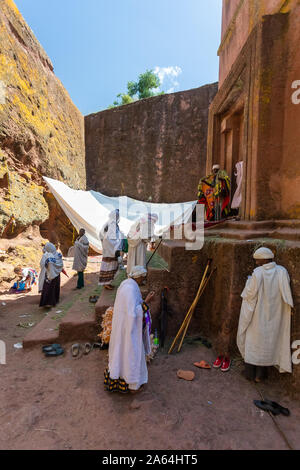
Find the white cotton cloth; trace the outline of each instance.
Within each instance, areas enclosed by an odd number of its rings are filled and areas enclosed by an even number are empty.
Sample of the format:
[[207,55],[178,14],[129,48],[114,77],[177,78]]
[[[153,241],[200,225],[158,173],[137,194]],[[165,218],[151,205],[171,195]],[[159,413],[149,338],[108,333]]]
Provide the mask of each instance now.
[[264,259],[262,260],[272,259],[274,258],[274,254],[270,249],[265,247],[261,247],[254,252],[253,257],[255,259]]
[[137,240],[129,239],[128,237],[128,247],[127,268],[127,272],[128,276],[131,273],[133,268],[137,265],[142,266],[146,269],[146,257],[147,245],[147,241],[143,240]]
[[115,258],[116,251],[120,251],[122,247],[122,243],[125,236],[119,228],[118,222],[119,212],[118,210],[113,210],[109,215],[108,221],[104,224],[100,231],[99,237],[102,243],[102,253],[103,257]]
[[75,241],[74,246],[74,253],[73,270],[77,271],[78,272],[83,272],[85,269],[87,265],[88,259],[89,245],[89,241],[85,235],[83,235],[80,239]]
[[127,270],[127,274],[130,274],[134,266],[142,266],[146,269],[146,257],[147,245],[149,241],[154,242],[157,238],[154,233],[155,228],[155,224],[159,217],[155,214],[149,214],[142,217],[136,222],[132,226],[128,234],[128,249]]
[[63,268],[63,264],[62,255],[56,251],[56,247],[51,243],[47,243],[43,249],[44,253],[41,259],[40,264],[41,271],[40,271],[38,288],[39,292],[42,292],[44,283],[46,276],[48,280],[52,280],[56,278],[61,272]]
[[231,207],[233,209],[237,209],[241,207],[242,199],[242,192],[243,172],[243,161],[241,161],[236,163],[235,168],[236,166],[236,172],[235,172],[237,187],[232,200]]
[[146,276],[147,274],[147,269],[146,269],[142,266],[134,266],[131,271],[129,275],[129,277],[134,278],[140,277],[142,276]]
[[241,295],[243,299],[240,315],[237,337],[237,345],[246,363],[259,366],[276,366],[280,372],[292,372],[290,339],[291,317],[291,310],[293,303],[288,272],[284,267],[278,265],[274,262],[270,262],[254,270],[252,276],[248,278],[245,288]]
[[111,379],[115,380],[120,378],[125,380],[130,389],[137,389],[142,385],[148,382],[148,375],[143,338],[143,310],[142,305],[143,301],[138,284],[132,279],[128,279],[122,282],[117,292],[112,323],[112,328],[109,346],[109,371]]

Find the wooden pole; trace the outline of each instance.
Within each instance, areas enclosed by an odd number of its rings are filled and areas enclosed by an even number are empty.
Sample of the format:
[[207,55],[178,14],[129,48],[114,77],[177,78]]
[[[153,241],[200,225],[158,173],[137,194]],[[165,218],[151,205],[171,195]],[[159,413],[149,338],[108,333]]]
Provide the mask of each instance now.
[[196,302],[194,302],[193,307],[190,313],[190,315],[186,323],[186,326],[181,340],[178,348],[177,352],[180,352],[183,342],[183,341],[185,337],[190,323],[195,309],[199,300],[203,293],[212,275],[215,271],[216,269],[213,271],[212,271],[206,279],[204,283],[203,287],[199,296]]
[[184,329],[189,318],[190,313],[195,301],[199,295],[206,277],[207,273],[213,259],[209,259],[202,278],[198,291],[194,300],[187,313],[186,317],[185,317],[181,326],[177,334],[174,339],[172,344],[168,352],[170,355],[174,348],[177,341]]

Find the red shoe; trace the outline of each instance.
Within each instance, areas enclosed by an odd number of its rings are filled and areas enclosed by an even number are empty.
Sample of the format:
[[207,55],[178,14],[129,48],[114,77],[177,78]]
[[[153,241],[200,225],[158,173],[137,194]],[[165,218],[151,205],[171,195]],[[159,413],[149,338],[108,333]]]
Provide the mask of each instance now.
[[222,363],[221,367],[221,371],[224,372],[228,371],[230,368],[231,362],[230,358],[225,357]]
[[224,357],[222,356],[218,356],[214,363],[213,362],[213,367],[216,368],[220,368],[223,363]]

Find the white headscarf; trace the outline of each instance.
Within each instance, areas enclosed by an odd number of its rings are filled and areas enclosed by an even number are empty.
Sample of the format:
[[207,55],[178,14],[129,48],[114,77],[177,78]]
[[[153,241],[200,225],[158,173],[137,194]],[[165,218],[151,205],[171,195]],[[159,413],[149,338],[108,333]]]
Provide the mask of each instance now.
[[137,278],[142,276],[146,276],[147,274],[147,269],[146,269],[142,266],[134,266],[131,271],[129,275],[129,277],[133,278]]
[[158,218],[157,214],[153,214],[149,213],[141,217],[132,225],[128,234],[128,238],[131,239],[144,239],[148,240],[153,238],[154,236],[154,226],[158,219]]
[[269,249],[265,247],[261,247],[254,252],[253,257],[255,259],[273,259],[274,257],[274,253]]
[[50,281],[56,278],[61,272],[63,268],[63,264],[62,255],[56,251],[56,247],[52,243],[48,242],[43,249],[44,254],[43,255],[40,262],[40,267],[41,269],[39,279],[39,292],[41,292],[43,288],[44,282],[46,277]]
[[119,223],[119,209],[116,209],[109,213],[108,220],[103,226],[100,231],[100,238],[102,241],[105,237],[111,240],[117,240],[125,238],[119,228],[118,221]]

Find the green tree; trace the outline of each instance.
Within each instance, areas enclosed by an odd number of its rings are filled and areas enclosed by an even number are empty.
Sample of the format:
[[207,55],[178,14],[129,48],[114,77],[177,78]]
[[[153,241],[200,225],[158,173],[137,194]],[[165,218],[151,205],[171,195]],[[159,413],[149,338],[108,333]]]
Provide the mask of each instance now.
[[160,80],[157,74],[154,73],[153,70],[146,70],[146,72],[139,75],[138,81],[135,82],[131,81],[127,83],[127,94],[118,94],[119,101],[115,101],[109,108],[111,108],[122,105],[128,104],[134,101],[159,95],[164,93],[162,92],[155,92],[155,88],[156,89],[160,87]]

